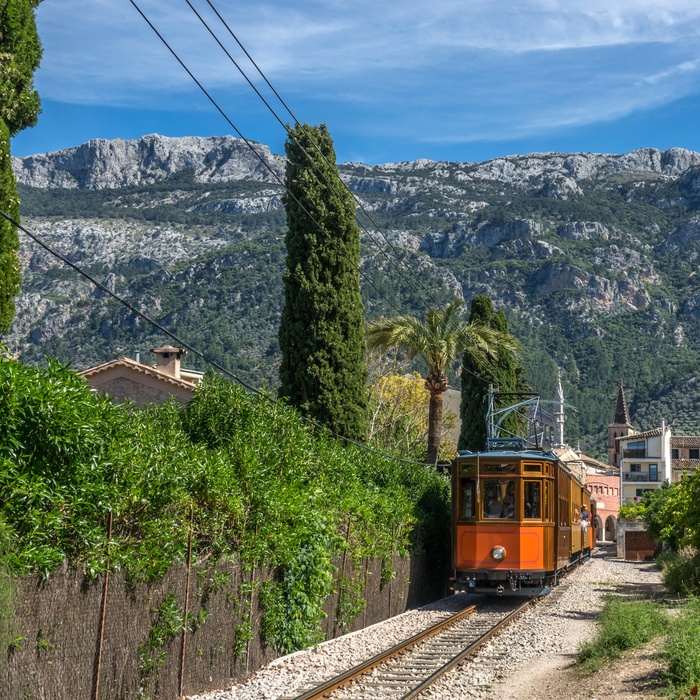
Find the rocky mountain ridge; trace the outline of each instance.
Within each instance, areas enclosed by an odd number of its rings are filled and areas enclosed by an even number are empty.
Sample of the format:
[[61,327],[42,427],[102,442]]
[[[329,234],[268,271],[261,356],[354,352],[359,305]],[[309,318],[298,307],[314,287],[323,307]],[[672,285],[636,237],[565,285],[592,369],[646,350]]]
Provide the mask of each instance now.
[[117,140],[95,139],[79,146],[50,153],[11,159],[18,183],[37,188],[64,188],[113,189],[123,187],[154,184],[183,171],[193,172],[195,181],[214,183],[247,180],[266,182],[277,182],[273,174],[283,178],[284,158],[272,154],[267,146],[254,144],[259,157],[255,156],[243,140],[232,137],[189,137],[173,138],[152,134],[136,140]]
[[[428,303],[488,293],[507,314],[511,328],[522,341],[530,383],[545,396],[553,396],[558,366],[563,369],[568,401],[580,407],[568,428],[587,450],[600,453],[600,431],[610,418],[618,378],[628,386],[633,410],[639,404],[645,420],[673,420],[673,407],[664,408],[663,397],[694,381],[700,367],[700,284],[696,276],[700,246],[700,154],[680,149],[642,149],[623,155],[545,153],[504,157],[481,163],[417,161],[373,166],[349,163],[340,166],[341,177],[357,197],[363,245],[363,290],[367,318],[394,313],[395,306],[420,315]],[[282,302],[284,215],[281,184],[241,140],[227,137],[173,139],[151,135],[135,141],[94,141],[72,149],[14,160],[25,221],[59,249],[153,315],[254,384],[275,385],[278,356],[276,333]],[[23,240],[24,283],[12,332],[6,341],[32,362],[48,354],[81,367],[146,347],[150,332],[31,244]],[[283,176],[285,159],[255,146],[279,178]],[[687,412],[675,429],[700,433],[700,422]]]
[[[270,169],[282,179],[285,157],[272,154],[267,146],[253,142],[257,157],[243,140],[232,136],[206,137],[167,137],[151,133],[136,140],[95,139],[78,146],[50,153],[12,158],[17,182],[32,187],[49,187],[103,189],[155,183],[182,171],[193,171],[195,182],[216,183],[244,180],[277,182]],[[700,154],[686,149],[672,148],[662,151],[652,148],[642,148],[622,155],[586,153],[564,154],[548,152],[500,157],[481,163],[438,162],[425,159],[372,166],[348,163],[349,167],[363,168],[389,177],[347,178],[355,192],[371,191],[392,194],[391,175],[417,173],[419,182],[428,170],[437,178],[451,178],[464,183],[488,181],[527,186],[556,182],[560,178],[573,181],[590,180],[626,172],[635,172],[677,177],[700,162]]]

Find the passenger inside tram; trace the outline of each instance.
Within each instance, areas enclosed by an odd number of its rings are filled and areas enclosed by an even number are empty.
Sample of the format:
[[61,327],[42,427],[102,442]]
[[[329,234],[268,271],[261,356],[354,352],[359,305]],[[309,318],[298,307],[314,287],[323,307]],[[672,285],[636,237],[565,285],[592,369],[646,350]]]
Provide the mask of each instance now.
[[511,519],[515,517],[515,483],[511,480],[493,480],[485,483],[484,488],[484,493],[486,506],[484,512],[485,517],[490,518],[507,518]]

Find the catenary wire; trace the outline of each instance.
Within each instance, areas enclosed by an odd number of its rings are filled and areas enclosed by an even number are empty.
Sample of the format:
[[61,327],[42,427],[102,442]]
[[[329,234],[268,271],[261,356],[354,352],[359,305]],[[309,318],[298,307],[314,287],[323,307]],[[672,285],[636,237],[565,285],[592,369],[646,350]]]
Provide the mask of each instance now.
[[[262,164],[297,203],[312,221],[323,231],[322,227],[308,211],[288,189],[285,183],[262,157],[247,138],[243,135],[216,101],[196,77],[156,28],[134,0],[130,0],[130,2],[169,51],[222,116],[244,142]],[[392,308],[400,315],[401,311],[394,304],[384,297],[371,280],[358,269],[359,274],[377,293]],[[290,112],[293,118],[297,121],[294,115]],[[486,382],[490,381],[479,377]]]
[[[220,13],[211,0],[205,0],[212,10],[275,96],[280,103],[313,145],[316,150],[326,163],[330,164],[313,137],[300,122],[292,110],[270,81],[227,22]],[[272,114],[293,140],[299,145],[289,127],[284,123],[276,112],[225,47],[202,16],[193,6],[190,0],[184,0],[250,86]],[[398,259],[415,278],[421,286],[429,295],[434,303],[439,306],[438,302],[430,290],[425,287],[420,279],[406,263],[403,257],[371,216],[366,210],[361,200],[352,193],[347,184],[338,176],[341,186],[347,190],[374,226],[379,234],[383,237]],[[490,379],[485,379],[462,365],[462,370],[487,383],[498,381],[486,367],[485,372],[490,375]],[[378,248],[401,276],[405,280],[401,273],[383,249]],[[374,244],[374,239],[370,231],[362,224],[363,229],[368,235]],[[332,187],[322,172],[321,174],[327,184]],[[417,292],[424,303],[427,301]],[[300,146],[301,150],[309,157],[305,150]],[[413,291],[417,290],[408,283]]]
[[[322,231],[324,230],[315,219],[289,190],[284,182],[262,157],[254,147],[250,141],[246,138],[243,135],[219,105],[189,69],[178,55],[156,28],[134,0],[130,0],[131,3],[144,20],[169,51],[213,105],[222,116],[229,124],[263,165],[268,169],[273,176],[278,182],[297,203],[307,215],[318,227]],[[384,297],[371,280],[366,277],[358,267],[358,272],[367,283],[376,291],[378,295],[386,301],[389,306],[394,309],[397,313],[401,314],[401,310],[397,308],[394,304]],[[290,115],[294,118],[296,123],[298,122],[290,110]],[[476,376],[484,381],[488,381],[471,372]],[[240,45],[240,41],[231,33]],[[222,22],[228,27],[223,19],[221,19]],[[209,3],[215,11],[217,10]],[[269,81],[263,76],[266,82]],[[342,439],[350,440],[347,437]],[[314,139],[309,139],[314,143]],[[243,49],[247,55],[249,54]],[[257,66],[250,58],[251,61]]]
[[[184,62],[147,17],[134,0],[129,0],[134,7],[161,41],[221,115],[261,163],[272,175],[275,179],[323,234],[327,235],[333,245],[342,257],[346,258],[354,268],[354,264],[347,255],[331,236],[330,237],[317,220],[289,189],[284,181],[254,147],[251,141],[245,137],[228,116],[219,104],[190,70]],[[362,279],[376,291],[379,297],[400,314],[400,310],[380,292],[374,283],[357,267],[358,272]]]
[[[0,215],[18,229],[22,231],[38,245],[63,263],[71,268],[101,291],[106,294],[136,315],[169,337],[181,346],[207,363],[223,374],[234,380],[248,390],[275,405],[283,406],[283,403],[275,399],[268,394],[254,387],[214,360],[188,343],[143,312],[128,301],[111,290],[65,256],[53,248],[42,239],[5,212],[0,209]],[[425,463],[396,456],[370,447],[362,443],[337,433],[305,415],[298,413],[301,419],[317,428],[326,432],[334,437],[370,453],[403,463],[425,466]]]
[[[292,118],[295,124],[301,127],[306,132],[294,113],[286,102],[271,83],[265,74],[230,27],[226,21],[221,15],[211,0],[206,0],[207,4],[209,5],[231,36],[235,41],[258,72],[264,81],[287,112]],[[431,297],[436,305],[440,305],[429,290],[423,285],[422,281],[405,262],[403,257],[391,242],[363,205],[362,201],[351,192],[347,184],[339,177],[342,186],[350,192],[360,208],[378,232],[385,240],[396,256],[406,267],[426,293]],[[320,150],[314,140],[307,135],[310,139],[322,157],[326,160],[325,156]]]
[[[191,0],[184,0],[241,75],[277,121],[302,151],[312,165],[328,186],[337,192],[336,184],[329,181],[325,174],[318,166],[299,142],[291,128],[283,121],[275,110],[261,93],[243,69],[226,48],[207,22],[192,4]],[[208,4],[280,102],[292,118],[294,122],[301,130],[327,165],[333,170],[333,166],[329,161],[318,145],[313,137],[301,123],[267,78],[221,15],[211,2],[207,0]],[[397,249],[367,211],[361,199],[352,192],[336,171],[336,179],[340,184],[341,188],[347,191],[391,249],[396,257],[400,261],[422,288],[432,299],[434,304],[439,305],[432,293],[428,290],[420,279],[406,263]],[[409,279],[405,277],[402,271],[383,248],[375,241],[372,234],[363,223],[359,224],[379,251],[418,297],[428,306],[426,300]]]
[[[333,184],[328,181],[325,174],[314,163],[307,152],[298,142],[291,129],[282,120],[274,109],[216,35],[207,22],[192,4],[190,0],[184,0],[189,7],[249,85],[278,122],[301,149],[329,187],[335,188]],[[210,0],[206,1],[226,29],[241,49],[296,124],[306,136],[327,165],[331,165],[313,137],[299,121],[294,113],[269,80],[242,43]],[[395,247],[366,210],[361,200],[353,194],[345,182],[338,176],[339,182],[350,194],[394,252],[397,258],[405,265],[404,260]],[[468,369],[462,364],[462,370],[468,372],[478,379],[487,383],[498,382],[493,374],[486,368],[484,372],[490,375],[489,380]],[[434,303],[439,307],[439,303],[410,267],[406,266],[422,287],[431,297]],[[385,251],[378,246],[380,251],[403,279],[406,279]],[[422,300],[427,305],[425,298],[408,282],[409,286]],[[374,239],[370,231],[363,224],[362,227],[374,243]]]

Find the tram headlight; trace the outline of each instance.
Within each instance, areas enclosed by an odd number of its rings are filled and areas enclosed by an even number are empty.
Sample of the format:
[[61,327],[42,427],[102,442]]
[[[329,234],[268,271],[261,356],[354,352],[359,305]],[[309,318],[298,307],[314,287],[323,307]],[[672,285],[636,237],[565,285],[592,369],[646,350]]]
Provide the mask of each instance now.
[[491,551],[492,558],[496,561],[503,561],[506,555],[506,551],[504,547],[500,546],[495,546]]

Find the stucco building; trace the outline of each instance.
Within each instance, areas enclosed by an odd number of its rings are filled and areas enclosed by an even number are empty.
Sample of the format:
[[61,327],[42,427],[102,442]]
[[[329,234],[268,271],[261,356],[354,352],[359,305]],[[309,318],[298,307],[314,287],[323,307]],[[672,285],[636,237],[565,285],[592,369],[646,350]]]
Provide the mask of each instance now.
[[117,402],[130,401],[140,408],[150,404],[158,404],[173,399],[185,404],[192,398],[196,386],[201,380],[203,373],[181,368],[181,357],[186,353],[185,349],[167,345],[150,350],[157,356],[155,366],[150,366],[139,361],[124,357],[119,358],[79,372],[98,393],[107,395]]

